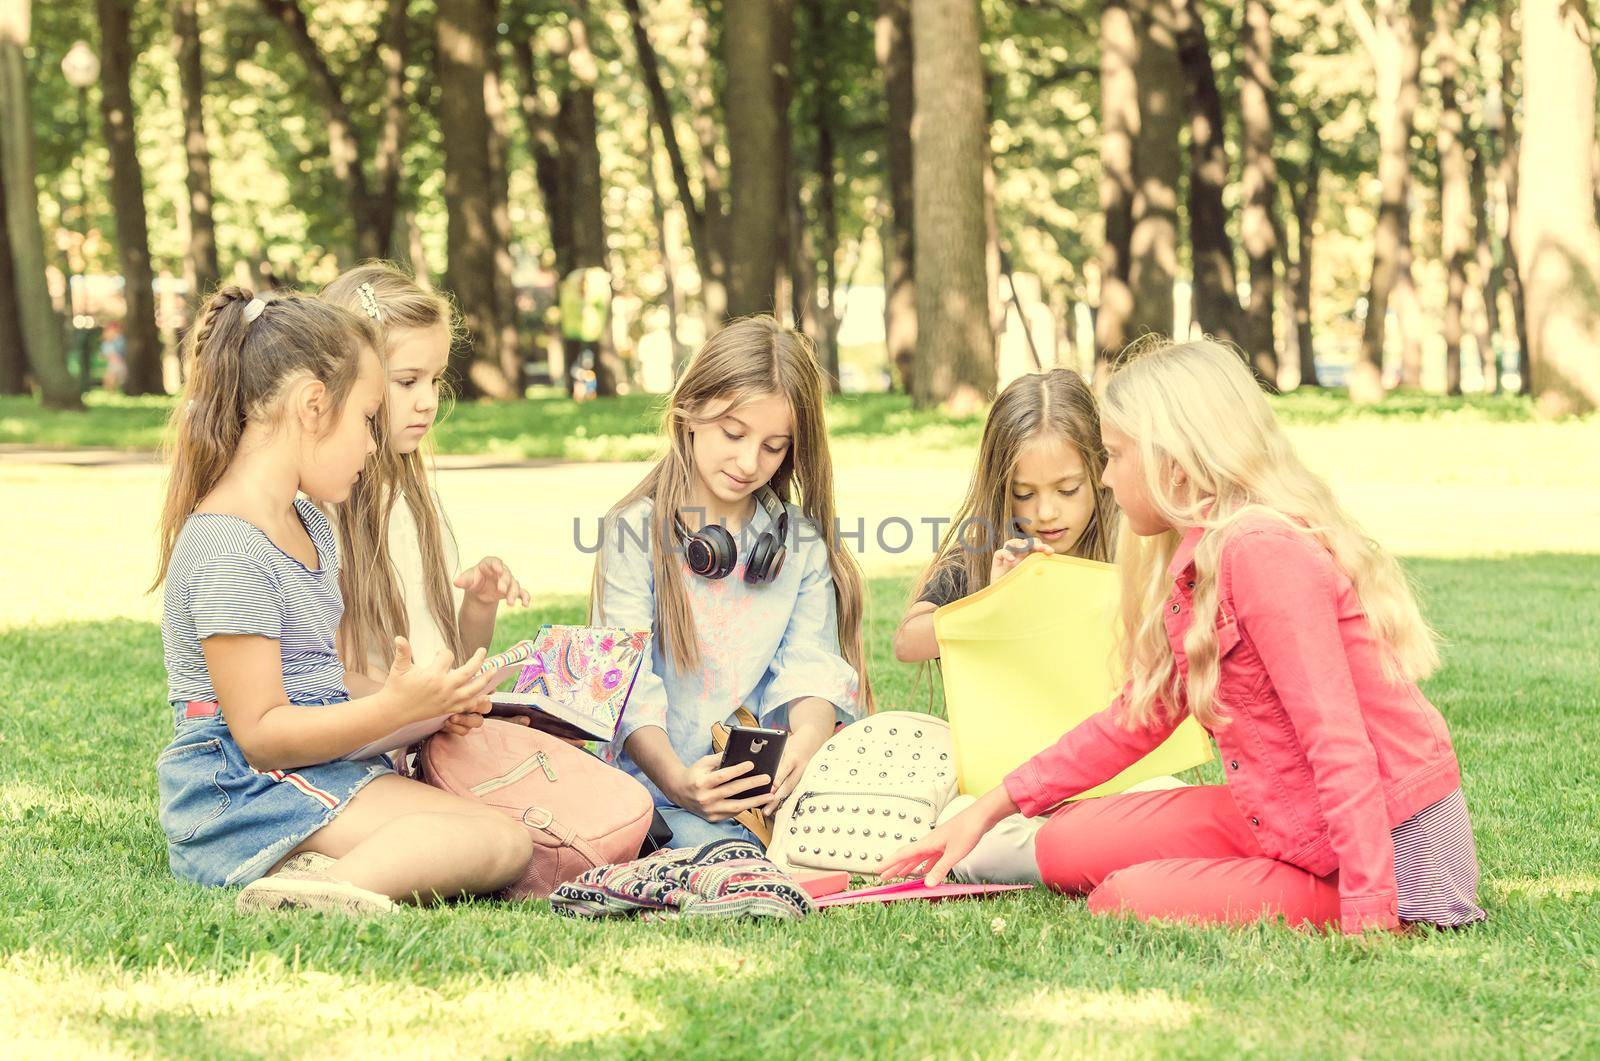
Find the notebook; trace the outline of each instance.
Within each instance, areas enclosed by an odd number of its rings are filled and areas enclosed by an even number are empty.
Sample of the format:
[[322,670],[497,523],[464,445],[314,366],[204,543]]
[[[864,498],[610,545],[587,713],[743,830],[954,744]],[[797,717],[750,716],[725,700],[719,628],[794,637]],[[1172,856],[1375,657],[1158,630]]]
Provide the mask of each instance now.
[[911,900],[938,901],[948,899],[981,897],[1006,892],[1031,889],[1031,884],[970,884],[947,882],[930,888],[921,877],[916,879],[825,895],[815,898],[814,903],[819,908],[870,903],[884,903]]
[[485,662],[485,667],[522,664],[510,689],[491,693],[491,716],[526,716],[534,727],[571,739],[608,741],[613,740],[650,642],[650,631],[603,627],[546,625],[532,638]]

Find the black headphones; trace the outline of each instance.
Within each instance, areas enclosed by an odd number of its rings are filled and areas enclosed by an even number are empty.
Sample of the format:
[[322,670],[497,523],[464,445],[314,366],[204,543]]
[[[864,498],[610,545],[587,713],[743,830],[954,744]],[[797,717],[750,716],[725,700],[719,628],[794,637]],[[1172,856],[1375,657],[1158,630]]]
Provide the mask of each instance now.
[[[744,576],[745,581],[752,584],[768,583],[777,578],[785,563],[788,532],[788,510],[770,488],[764,487],[758,493],[758,501],[773,519],[774,527],[763,532],[755,541],[748,556]],[[690,569],[699,576],[713,580],[722,579],[732,572],[738,562],[738,549],[733,535],[721,524],[709,524],[697,532],[690,533],[679,517],[674,522],[682,540]]]

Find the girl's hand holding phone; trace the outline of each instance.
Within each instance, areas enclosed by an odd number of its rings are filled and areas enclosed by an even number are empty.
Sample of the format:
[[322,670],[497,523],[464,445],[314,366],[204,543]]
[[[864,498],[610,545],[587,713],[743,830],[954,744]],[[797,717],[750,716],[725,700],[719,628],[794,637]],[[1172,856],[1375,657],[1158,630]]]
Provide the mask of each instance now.
[[711,822],[727,820],[748,809],[759,807],[768,802],[770,795],[765,793],[741,799],[740,794],[766,785],[771,779],[765,774],[748,775],[754,764],[744,760],[727,767],[720,767],[721,755],[714,753],[701,758],[684,770],[673,791],[665,793],[673,803]]

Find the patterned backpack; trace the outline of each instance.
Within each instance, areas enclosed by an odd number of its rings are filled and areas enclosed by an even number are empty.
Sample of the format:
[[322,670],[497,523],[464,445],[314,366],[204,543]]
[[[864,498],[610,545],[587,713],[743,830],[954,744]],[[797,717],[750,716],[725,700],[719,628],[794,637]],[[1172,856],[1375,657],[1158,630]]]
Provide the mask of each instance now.
[[931,831],[940,812],[957,791],[954,755],[948,723],[933,716],[910,712],[887,712],[869,716],[837,732],[810,761],[794,791],[777,812],[767,857],[781,866],[873,874],[891,852]]

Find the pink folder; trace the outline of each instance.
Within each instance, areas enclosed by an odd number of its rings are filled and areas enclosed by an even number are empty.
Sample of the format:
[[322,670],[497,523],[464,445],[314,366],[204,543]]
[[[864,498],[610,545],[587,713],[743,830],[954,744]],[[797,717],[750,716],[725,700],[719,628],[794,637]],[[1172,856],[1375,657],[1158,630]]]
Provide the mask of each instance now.
[[815,906],[826,907],[867,903],[883,903],[917,899],[934,901],[946,899],[974,897],[1019,890],[1027,890],[1033,886],[1025,884],[967,884],[947,882],[933,887],[928,887],[922,878],[832,894],[814,899]]

